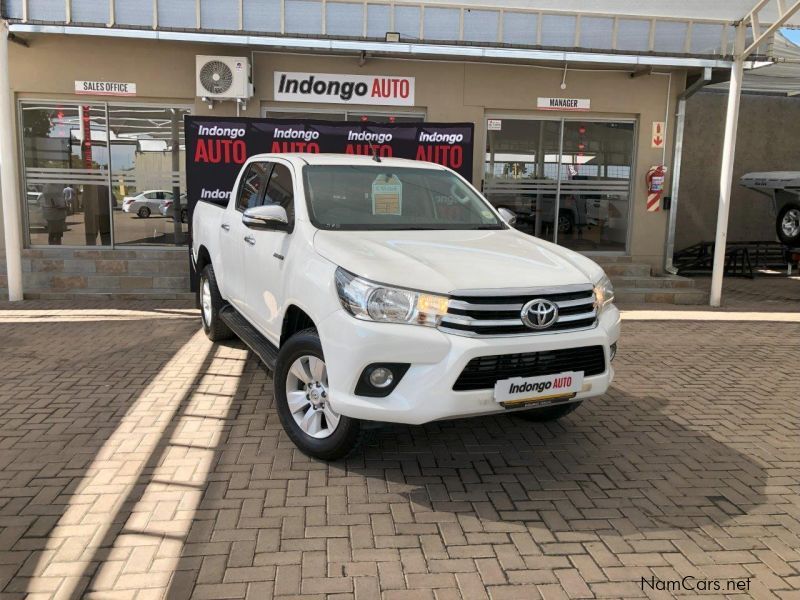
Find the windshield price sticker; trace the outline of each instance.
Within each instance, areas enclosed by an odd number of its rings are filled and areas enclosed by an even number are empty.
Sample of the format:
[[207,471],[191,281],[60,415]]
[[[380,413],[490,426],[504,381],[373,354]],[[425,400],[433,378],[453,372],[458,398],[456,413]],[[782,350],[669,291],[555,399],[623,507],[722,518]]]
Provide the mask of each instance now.
[[402,184],[398,178],[394,175],[388,177],[385,175],[380,175],[374,181],[372,185],[372,211],[373,215],[402,215]]

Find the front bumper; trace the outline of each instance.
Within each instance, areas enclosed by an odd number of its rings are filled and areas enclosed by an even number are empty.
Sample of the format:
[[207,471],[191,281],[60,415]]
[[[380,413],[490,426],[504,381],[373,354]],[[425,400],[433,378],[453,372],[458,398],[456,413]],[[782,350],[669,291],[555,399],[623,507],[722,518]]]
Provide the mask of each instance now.
[[[620,330],[620,312],[613,306],[604,310],[595,328],[587,330],[513,337],[465,337],[444,333],[436,329],[412,325],[376,323],[357,320],[343,310],[337,311],[318,324],[326,361],[332,408],[340,414],[357,419],[412,424],[420,424],[436,420],[508,412],[493,399],[493,389],[454,392],[453,385],[470,359],[482,356],[576,348],[587,346],[602,346],[605,354],[606,369],[604,373],[584,378],[584,384],[575,401],[605,393],[613,379],[610,346],[618,341]],[[410,363],[410,368],[391,394],[381,399],[354,395],[358,378],[367,365],[383,363]]]

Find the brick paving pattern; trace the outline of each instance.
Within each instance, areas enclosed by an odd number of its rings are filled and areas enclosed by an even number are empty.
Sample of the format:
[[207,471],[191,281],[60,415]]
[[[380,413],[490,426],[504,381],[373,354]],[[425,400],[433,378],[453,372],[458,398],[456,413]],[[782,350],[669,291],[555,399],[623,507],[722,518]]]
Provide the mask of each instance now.
[[[364,448],[347,460],[325,465],[297,452],[282,431],[273,408],[269,376],[239,343],[212,346],[199,331],[197,312],[178,304],[34,302],[1,306],[0,315],[0,589],[1,598],[206,598],[403,600],[671,597],[672,593],[642,589],[641,578],[751,579],[750,590],[728,597],[797,598],[800,588],[800,378],[800,321],[631,320],[625,323],[613,388],[557,424],[535,425],[505,415],[409,427],[387,426],[371,432]],[[702,592],[683,597],[723,597],[722,593]]]

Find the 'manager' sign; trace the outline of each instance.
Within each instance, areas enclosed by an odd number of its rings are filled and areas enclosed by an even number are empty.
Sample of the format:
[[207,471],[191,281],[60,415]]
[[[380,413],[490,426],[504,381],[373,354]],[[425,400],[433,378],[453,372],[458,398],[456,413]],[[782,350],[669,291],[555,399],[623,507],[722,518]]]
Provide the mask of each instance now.
[[127,82],[86,81],[81,81],[75,80],[75,94],[96,95],[123,96],[136,96],[136,84]]
[[555,98],[539,97],[537,101],[537,108],[540,110],[577,111],[586,111],[590,110],[590,99],[560,98]]
[[313,73],[281,72],[276,71],[274,75],[274,97],[276,101],[374,105],[413,106],[415,78],[411,77]]

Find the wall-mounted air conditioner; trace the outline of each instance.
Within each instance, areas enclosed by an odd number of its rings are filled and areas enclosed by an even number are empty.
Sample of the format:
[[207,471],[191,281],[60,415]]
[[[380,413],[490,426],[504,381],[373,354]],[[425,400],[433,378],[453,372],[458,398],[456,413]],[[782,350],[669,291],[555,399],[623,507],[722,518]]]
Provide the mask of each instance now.
[[245,100],[251,98],[253,94],[253,89],[250,79],[250,69],[249,60],[244,57],[218,56],[210,56],[196,55],[196,96],[213,100]]

